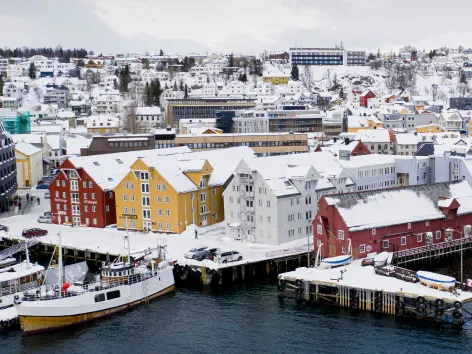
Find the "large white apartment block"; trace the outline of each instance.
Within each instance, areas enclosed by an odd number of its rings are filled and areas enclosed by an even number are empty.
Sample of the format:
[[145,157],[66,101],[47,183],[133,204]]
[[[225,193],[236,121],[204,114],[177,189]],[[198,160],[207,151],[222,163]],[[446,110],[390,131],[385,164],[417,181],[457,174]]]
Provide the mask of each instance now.
[[237,110],[233,119],[233,133],[269,133],[269,120],[267,111],[259,110]]
[[[243,159],[237,166],[234,172],[233,177],[224,192],[226,234],[239,240],[276,245],[312,235],[312,218],[317,214],[317,204],[320,197],[325,194],[354,191],[354,185],[352,180],[345,176],[339,163],[330,152],[317,152],[319,153],[289,155],[248,159]],[[327,177],[322,176],[318,170],[322,171]]]
[[348,160],[341,160],[340,162],[346,175],[355,183],[357,191],[362,191],[383,188],[393,187],[397,186],[397,176],[395,160],[393,155],[377,155],[371,154],[369,155],[365,155],[353,157]]

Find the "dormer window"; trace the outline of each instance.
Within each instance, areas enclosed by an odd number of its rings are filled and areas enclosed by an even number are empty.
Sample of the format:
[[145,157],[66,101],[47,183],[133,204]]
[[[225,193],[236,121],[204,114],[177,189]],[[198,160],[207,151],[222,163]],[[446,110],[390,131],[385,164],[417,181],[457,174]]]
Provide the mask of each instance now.
[[203,177],[200,182],[200,188],[206,188],[206,181]]

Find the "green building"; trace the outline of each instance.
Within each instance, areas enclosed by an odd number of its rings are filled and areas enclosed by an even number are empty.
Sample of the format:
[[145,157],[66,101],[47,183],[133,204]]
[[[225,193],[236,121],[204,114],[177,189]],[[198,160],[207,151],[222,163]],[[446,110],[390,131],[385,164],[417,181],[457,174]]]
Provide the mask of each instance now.
[[31,131],[31,125],[30,114],[29,112],[21,113],[16,111],[10,110],[0,110],[0,118],[3,123],[5,130],[12,134],[29,134]]

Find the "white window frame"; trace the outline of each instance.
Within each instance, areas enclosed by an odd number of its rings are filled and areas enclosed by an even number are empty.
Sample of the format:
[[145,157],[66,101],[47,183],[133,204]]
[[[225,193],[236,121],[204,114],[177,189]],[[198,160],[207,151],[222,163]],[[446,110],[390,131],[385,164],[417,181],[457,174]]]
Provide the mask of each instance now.
[[365,244],[361,244],[359,247],[359,253],[365,253],[366,251],[366,246]]
[[417,242],[420,243],[421,243],[423,238],[423,234],[422,233],[418,233],[420,234],[417,234]]
[[338,230],[338,239],[340,240],[344,240],[344,231],[342,230]]
[[402,236],[401,239],[401,246],[405,246],[407,244],[407,240],[406,236]]

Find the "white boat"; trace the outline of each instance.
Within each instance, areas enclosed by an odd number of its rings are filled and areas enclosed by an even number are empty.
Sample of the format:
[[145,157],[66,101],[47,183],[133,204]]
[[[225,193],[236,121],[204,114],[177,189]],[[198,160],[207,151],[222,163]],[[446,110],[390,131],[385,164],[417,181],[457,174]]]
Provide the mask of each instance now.
[[[156,262],[152,260],[150,266],[128,261],[131,259],[128,246],[128,254],[126,262],[121,256],[111,264],[102,265],[101,273],[95,282],[87,285],[62,283],[62,273],[59,278],[61,283],[51,286],[44,286],[33,292],[26,293],[21,303],[17,305],[17,309],[21,328],[25,334],[29,334],[58,329],[90,321],[116,313],[130,308],[173,291],[174,287],[173,267],[166,262],[161,262],[156,267]],[[62,250],[59,254],[59,265],[62,265]]]
[[0,260],[0,268],[2,268],[13,265],[13,264],[17,263],[17,262],[16,258],[10,257],[8,258],[7,258]]
[[345,265],[350,263],[352,258],[351,259],[351,255],[343,255],[341,256],[331,257],[322,259],[320,264],[321,268],[331,268]]
[[381,267],[387,265],[388,257],[389,259],[390,253],[388,252],[382,252],[375,256],[373,261],[375,267]]
[[436,288],[440,290],[446,291],[455,286],[456,280],[455,278],[448,276],[436,273],[425,271],[417,271],[416,275],[421,283],[426,286]]

